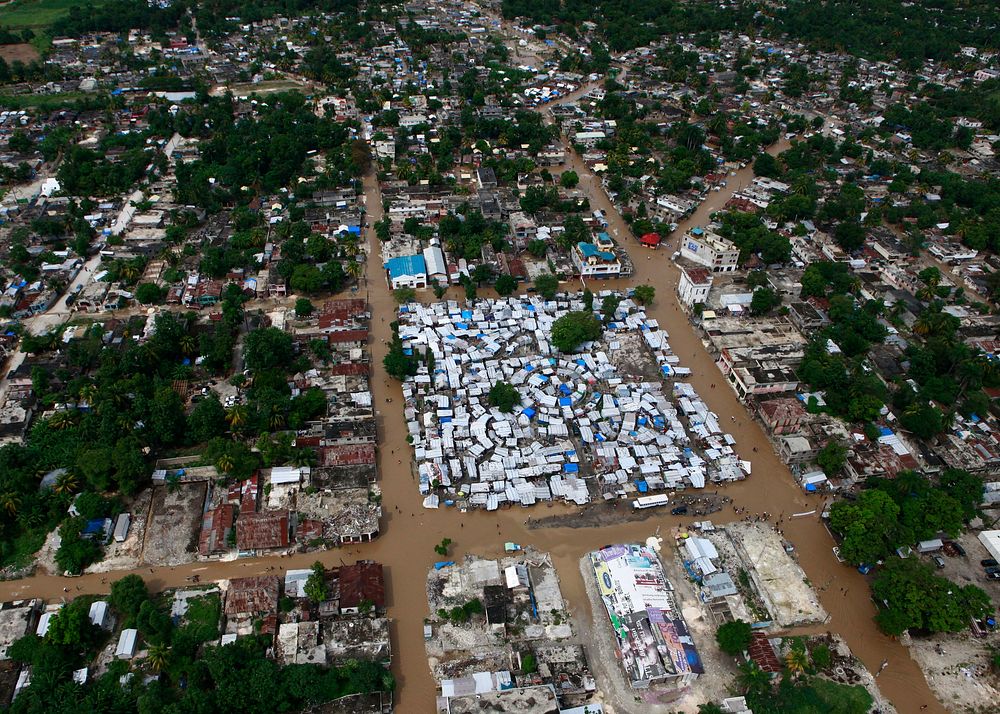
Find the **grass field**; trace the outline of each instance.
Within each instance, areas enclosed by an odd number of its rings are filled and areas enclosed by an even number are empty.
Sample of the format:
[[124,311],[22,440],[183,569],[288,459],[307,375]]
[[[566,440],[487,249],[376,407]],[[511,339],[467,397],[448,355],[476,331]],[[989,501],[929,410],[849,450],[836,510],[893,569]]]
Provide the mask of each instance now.
[[37,29],[46,27],[62,16],[67,14],[71,6],[84,4],[84,0],[14,0],[0,6],[0,25],[16,30],[27,28]]

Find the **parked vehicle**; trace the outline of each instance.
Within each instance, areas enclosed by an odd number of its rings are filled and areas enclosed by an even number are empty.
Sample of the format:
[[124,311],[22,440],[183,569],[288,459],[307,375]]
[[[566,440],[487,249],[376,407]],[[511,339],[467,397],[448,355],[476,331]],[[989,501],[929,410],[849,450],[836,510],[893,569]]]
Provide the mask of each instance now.
[[933,560],[937,567],[937,568],[942,569],[946,566],[945,562],[943,558],[939,556],[933,556]]
[[671,509],[671,515],[687,515],[688,511],[688,506],[682,505],[683,506],[678,506]]
[[996,559],[991,558],[987,559],[984,559],[980,561],[981,566],[985,568],[994,567],[1000,565]]

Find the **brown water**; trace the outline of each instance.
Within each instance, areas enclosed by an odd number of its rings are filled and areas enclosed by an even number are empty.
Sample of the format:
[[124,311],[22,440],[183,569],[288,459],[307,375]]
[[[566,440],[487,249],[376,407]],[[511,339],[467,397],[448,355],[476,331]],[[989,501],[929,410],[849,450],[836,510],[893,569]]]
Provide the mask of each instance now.
[[[410,453],[401,412],[402,394],[398,384],[386,378],[381,364],[396,307],[381,272],[377,237],[368,229],[372,257],[364,285],[372,312],[373,389],[379,430],[379,457],[384,513],[381,537],[373,543],[320,553],[137,570],[154,590],[185,585],[189,576],[198,573],[203,581],[262,574],[269,568],[307,567],[318,558],[328,566],[367,557],[386,565],[388,613],[392,620],[393,670],[398,680],[398,712],[433,712],[435,689],[426,661],[421,624],[428,613],[425,585],[427,572],[439,558],[432,549],[444,536],[454,540],[452,559],[471,553],[488,557],[501,555],[505,540],[529,545],[551,552],[567,599],[576,618],[592,617],[577,562],[585,553],[608,543],[639,540],[691,520],[660,514],[648,520],[592,529],[526,529],[525,518],[573,512],[564,505],[493,512],[424,511],[410,467]],[[728,188],[711,196],[659,251],[647,252],[629,239],[622,243],[634,257],[635,273],[631,279],[609,282],[608,287],[621,288],[646,283],[657,287],[657,301],[646,311],[669,332],[672,349],[693,372],[690,381],[736,439],[739,452],[754,463],[751,478],[721,489],[749,511],[786,515],[823,508],[819,497],[805,495],[773,451],[758,425],[750,419],[675,302],[677,271],[670,259],[679,235],[692,225],[705,224],[710,213],[722,206],[737,186],[753,177],[749,169],[728,178]],[[784,536],[795,545],[800,562],[813,584],[827,587],[819,596],[831,619],[824,629],[840,633],[871,671],[877,671],[883,659],[889,663],[877,683],[901,713],[917,711],[924,703],[934,712],[945,711],[931,694],[921,673],[900,643],[881,634],[871,620],[875,612],[865,581],[855,570],[839,564],[831,554],[832,540],[816,516],[784,521]],[[126,574],[122,572],[70,579],[44,575],[0,584],[0,598],[40,597],[52,600],[81,593],[107,593],[107,580]],[[614,233],[628,236],[622,219],[585,166],[574,155],[571,166],[580,174],[594,208],[606,211]],[[364,182],[371,224],[382,217],[381,201],[373,175]],[[731,508],[713,515],[717,524],[735,519]]]

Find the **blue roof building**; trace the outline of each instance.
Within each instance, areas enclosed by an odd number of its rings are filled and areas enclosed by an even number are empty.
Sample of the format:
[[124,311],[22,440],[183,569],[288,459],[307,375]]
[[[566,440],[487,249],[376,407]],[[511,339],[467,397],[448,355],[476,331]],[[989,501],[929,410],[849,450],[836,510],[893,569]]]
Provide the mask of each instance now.
[[427,272],[426,263],[422,255],[409,255],[392,258],[384,264],[387,274],[388,281],[392,289],[403,287],[418,288],[425,288],[427,284]]

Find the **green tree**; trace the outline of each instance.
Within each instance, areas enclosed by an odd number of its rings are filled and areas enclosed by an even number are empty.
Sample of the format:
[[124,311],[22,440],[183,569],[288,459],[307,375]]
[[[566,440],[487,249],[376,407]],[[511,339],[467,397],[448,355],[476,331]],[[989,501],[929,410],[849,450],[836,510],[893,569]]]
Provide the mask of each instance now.
[[644,284],[635,287],[634,292],[634,297],[637,302],[642,305],[649,305],[655,300],[655,287]]
[[295,303],[295,314],[299,317],[305,317],[310,315],[314,312],[314,307],[311,301],[306,298],[298,298]]
[[830,512],[830,524],[832,529],[844,538],[840,546],[840,556],[853,565],[860,565],[864,563],[873,563],[887,556],[897,544],[896,537],[900,508],[888,495],[879,490],[868,490],[861,493],[855,502],[840,501],[832,505]]
[[534,286],[538,294],[546,300],[554,300],[560,286],[558,278],[554,275],[546,273],[538,276],[534,281]]
[[553,323],[551,336],[552,342],[560,351],[567,353],[574,352],[582,343],[599,339],[603,331],[601,324],[591,312],[579,311],[572,311],[559,318]]
[[936,575],[930,565],[916,558],[888,560],[872,584],[872,591],[876,601],[884,605],[875,619],[882,630],[891,635],[899,635],[910,628],[936,632],[957,632],[966,629],[970,617],[980,618],[994,611],[991,600],[984,591],[973,585],[961,586],[945,578]]
[[547,244],[544,240],[536,239],[531,241],[527,245],[527,250],[530,255],[539,260],[543,259],[547,252]]
[[767,314],[773,309],[781,304],[781,296],[776,292],[768,288],[762,287],[754,290],[750,305],[750,314],[757,316]]
[[326,575],[324,565],[317,560],[312,567],[312,571],[308,577],[304,586],[304,591],[309,599],[316,604],[325,601],[329,596],[329,590],[326,581]]
[[847,450],[840,442],[831,439],[819,452],[816,459],[817,463],[827,476],[832,477],[840,473],[846,462]]
[[405,287],[394,289],[393,294],[395,301],[399,304],[405,304],[416,301],[416,293],[413,288]]
[[578,185],[580,180],[578,174],[572,170],[567,170],[562,173],[560,177],[560,185],[564,188],[570,189],[574,188]]
[[278,328],[268,327],[252,331],[245,337],[244,352],[244,357],[247,367],[255,371],[278,369],[286,369],[291,365],[294,355],[294,349],[292,337]]
[[134,294],[137,301],[142,304],[147,305],[160,303],[164,297],[164,291],[157,285],[153,283],[140,283],[137,287]]
[[82,601],[73,601],[62,606],[51,619],[45,636],[46,640],[55,644],[78,652],[94,642],[98,628],[89,621],[89,604]]
[[602,304],[601,311],[605,321],[608,322],[612,321],[615,317],[619,305],[621,301],[621,297],[616,294],[612,294],[605,296],[602,300]]
[[750,623],[740,620],[734,620],[723,624],[717,629],[716,638],[720,648],[724,653],[735,656],[747,650],[751,642],[752,630]]
[[505,413],[510,413],[519,404],[521,399],[517,389],[512,385],[506,382],[498,381],[492,385],[488,395],[488,399],[490,404]]
[[165,445],[172,445],[178,442],[183,435],[186,423],[184,411],[184,403],[179,394],[172,387],[166,386],[156,390],[151,404],[148,428],[159,443]]
[[143,603],[149,600],[150,596],[144,580],[137,574],[129,574],[112,583],[109,598],[110,604],[120,613],[127,618],[133,617],[137,615]]
[[187,432],[193,442],[198,443],[206,442],[215,437],[221,436],[225,433],[227,426],[225,411],[216,394],[212,393],[197,403],[187,420],[188,427]]
[[517,288],[517,282],[515,278],[508,274],[503,274],[496,279],[495,288],[498,294],[505,297],[515,292]]

